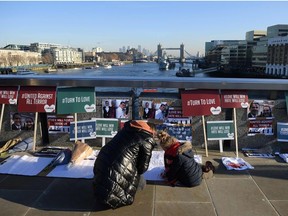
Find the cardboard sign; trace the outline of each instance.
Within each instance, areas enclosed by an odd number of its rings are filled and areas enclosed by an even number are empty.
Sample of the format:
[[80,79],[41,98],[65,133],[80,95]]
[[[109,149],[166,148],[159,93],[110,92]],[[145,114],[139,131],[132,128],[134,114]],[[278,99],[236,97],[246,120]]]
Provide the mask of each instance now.
[[233,140],[234,138],[234,128],[233,121],[207,121],[207,140]]
[[277,141],[282,142],[288,142],[288,123],[278,122],[277,123]]
[[234,91],[225,90],[221,90],[221,107],[224,108],[248,108],[249,105],[248,100],[248,95],[246,91],[240,91],[232,90]]
[[112,138],[113,137],[117,134],[119,125],[119,123],[118,119],[111,119],[97,118],[93,118],[91,119],[96,120],[96,133],[97,137],[108,137]]
[[12,86],[10,87],[0,87],[0,104],[17,104],[18,88],[19,87]]
[[19,95],[18,100],[18,111],[21,112],[40,112],[53,113],[55,112],[56,104],[55,106],[56,98],[56,87],[52,87],[32,86],[27,86],[25,87],[20,87]]
[[85,88],[86,87],[80,88],[81,87],[78,88],[74,87],[72,88],[59,88],[57,94],[57,114],[64,114],[77,113],[96,112],[95,93],[95,89],[91,87]]
[[221,113],[220,98],[219,91],[217,90],[190,90],[188,91],[182,91],[181,94],[182,104],[183,116],[188,117],[192,116],[213,115],[217,115]]
[[[85,121],[81,121],[77,122],[77,139],[95,139],[96,137],[96,121],[94,120],[89,120]],[[71,122],[70,125],[70,141],[75,140],[75,122]]]

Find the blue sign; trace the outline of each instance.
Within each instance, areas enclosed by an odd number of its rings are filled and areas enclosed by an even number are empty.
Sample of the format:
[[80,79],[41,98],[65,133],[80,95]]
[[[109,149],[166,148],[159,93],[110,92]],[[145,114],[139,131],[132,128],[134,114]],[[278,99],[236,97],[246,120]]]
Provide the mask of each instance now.
[[277,141],[282,142],[288,142],[288,123],[278,122],[277,123]]
[[[94,120],[88,120],[84,121],[81,121],[77,122],[77,139],[95,139],[96,137],[96,121]],[[75,122],[70,122],[70,140],[75,140]]]
[[172,124],[165,124],[167,123],[161,125],[157,125],[157,130],[164,130],[171,136],[173,136],[177,138],[180,142],[191,141],[192,141],[192,129],[191,125]]

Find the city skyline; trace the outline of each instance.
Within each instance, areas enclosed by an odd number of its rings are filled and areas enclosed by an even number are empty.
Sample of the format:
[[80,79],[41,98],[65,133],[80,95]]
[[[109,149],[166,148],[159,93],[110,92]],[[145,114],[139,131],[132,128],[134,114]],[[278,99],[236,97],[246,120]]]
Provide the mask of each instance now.
[[287,11],[288,2],[282,1],[277,2],[267,1],[246,1],[242,2],[226,1],[184,1],[180,2],[172,1],[146,1],[142,2],[134,1],[88,1],[84,2],[72,1],[59,2],[55,1],[47,2],[36,1],[4,2],[0,1],[1,13],[0,26],[2,26],[1,31],[0,47],[10,44],[28,44],[36,42],[53,43],[82,49],[89,51],[96,47],[100,47],[106,52],[117,52],[123,46],[137,49],[139,45],[153,53],[157,50],[157,45],[160,44],[164,47],[178,48],[183,43],[187,52],[193,55],[199,53],[204,55],[205,43],[214,40],[245,40],[245,33],[252,30],[266,30],[269,25],[286,24],[288,17]]

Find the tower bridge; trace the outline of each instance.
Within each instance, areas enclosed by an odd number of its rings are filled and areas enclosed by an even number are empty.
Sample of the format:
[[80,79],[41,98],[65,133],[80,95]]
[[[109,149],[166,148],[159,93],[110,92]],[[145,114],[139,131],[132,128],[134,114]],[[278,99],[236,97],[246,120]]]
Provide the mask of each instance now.
[[[185,52],[184,44],[182,43],[179,48],[163,48],[161,44],[158,44],[157,49],[157,62],[159,65],[159,69],[161,70],[174,69],[176,65],[176,63],[179,63],[183,68],[184,64],[190,64],[192,65],[192,69],[194,69],[198,67],[196,60],[196,58],[194,57],[186,51]],[[165,50],[179,50],[180,54],[180,57],[170,57],[166,56]],[[185,53],[188,54],[189,58],[185,58]],[[185,61],[187,60],[192,60],[190,61]]]
[[159,60],[164,57],[165,50],[179,50],[180,54],[180,57],[178,58],[173,58],[173,60],[177,59],[179,63],[185,63],[188,58],[185,58],[185,53],[188,54],[190,60],[195,60],[195,58],[193,58],[191,54],[189,54],[186,50],[185,52],[184,44],[182,43],[179,48],[163,48],[161,44],[158,44],[157,48],[157,52],[158,62],[159,64]]

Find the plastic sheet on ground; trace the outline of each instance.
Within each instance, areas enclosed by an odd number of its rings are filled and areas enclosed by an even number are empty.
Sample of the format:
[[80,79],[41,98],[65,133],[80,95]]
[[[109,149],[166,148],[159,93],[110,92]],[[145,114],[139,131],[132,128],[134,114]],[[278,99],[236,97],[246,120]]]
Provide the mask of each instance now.
[[241,158],[224,157],[222,157],[222,161],[223,165],[228,169],[226,170],[241,170],[250,169],[254,169],[254,167],[249,164],[249,163],[245,161]]

